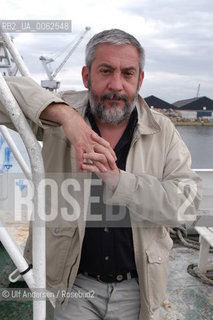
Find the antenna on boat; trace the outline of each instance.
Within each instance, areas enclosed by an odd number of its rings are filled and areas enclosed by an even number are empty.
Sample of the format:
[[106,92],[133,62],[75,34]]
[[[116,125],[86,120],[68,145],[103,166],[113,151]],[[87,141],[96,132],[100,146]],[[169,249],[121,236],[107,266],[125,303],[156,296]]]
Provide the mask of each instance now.
[[200,84],[199,84],[197,90],[197,94],[196,96],[198,99],[199,95],[200,89]]

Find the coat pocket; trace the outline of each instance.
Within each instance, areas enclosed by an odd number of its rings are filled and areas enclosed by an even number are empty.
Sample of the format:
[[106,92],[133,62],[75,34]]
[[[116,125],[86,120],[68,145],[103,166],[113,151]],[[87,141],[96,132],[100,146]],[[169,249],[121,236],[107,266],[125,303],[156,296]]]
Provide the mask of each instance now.
[[[46,243],[47,241],[46,250],[46,259],[47,277],[47,281],[55,285],[62,282],[63,277],[65,268],[68,259],[72,260],[72,257],[67,257],[71,247],[73,246],[76,241],[77,233],[77,228],[61,228],[55,227],[57,228],[46,228]],[[72,255],[74,257],[74,251]],[[71,260],[70,263],[71,266]]]
[[165,237],[155,240],[151,245],[146,251],[148,265],[147,270],[148,281],[149,299],[152,313],[153,312],[158,309],[161,305],[165,296],[167,287],[168,273],[169,254],[173,244],[173,242],[169,235],[170,234],[166,231]]

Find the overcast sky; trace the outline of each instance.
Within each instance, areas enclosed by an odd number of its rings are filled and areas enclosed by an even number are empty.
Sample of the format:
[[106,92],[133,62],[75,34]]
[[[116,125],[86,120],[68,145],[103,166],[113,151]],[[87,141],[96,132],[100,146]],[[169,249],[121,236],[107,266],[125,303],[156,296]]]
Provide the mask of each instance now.
[[[67,47],[82,34],[86,26],[91,26],[90,30],[56,78],[61,81],[61,89],[83,89],[81,78],[81,68],[84,63],[84,52],[86,43],[92,35],[104,29],[119,28],[131,33],[140,41],[146,52],[145,77],[141,92],[143,97],[154,95],[169,102],[195,97],[197,93],[198,85],[200,84],[199,96],[207,96],[213,100],[213,0],[134,0],[130,1],[122,0],[80,0],[71,1],[61,0],[57,1],[43,0],[32,1],[28,0],[0,0],[0,19],[63,19],[72,20],[72,33],[66,34],[44,34],[40,33],[34,34],[14,34],[14,42],[24,59],[34,79],[40,83],[40,79],[45,79],[46,75],[39,59],[39,55],[45,55],[53,58],[64,52]],[[53,65],[53,70],[60,64],[65,55],[58,57]]]

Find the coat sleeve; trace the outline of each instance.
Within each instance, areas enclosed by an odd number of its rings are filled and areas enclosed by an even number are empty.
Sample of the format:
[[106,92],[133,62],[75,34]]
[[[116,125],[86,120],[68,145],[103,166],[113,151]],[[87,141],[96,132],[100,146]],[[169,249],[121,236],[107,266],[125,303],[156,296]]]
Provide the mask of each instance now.
[[143,173],[139,174],[135,174],[124,171],[120,171],[120,179],[116,190],[111,194],[109,190],[105,189],[104,198],[105,203],[112,205],[122,205],[128,207],[130,211],[131,220],[137,223],[144,222],[167,226],[177,226],[188,221],[191,222],[196,219],[196,213],[201,197],[201,179],[191,168],[191,157],[187,148],[175,128],[169,145],[164,166],[164,172],[161,180],[153,175]]
[[[41,127],[41,128],[45,128],[45,124],[55,125],[49,121],[42,121],[41,123],[40,116],[41,112],[50,104],[55,102],[56,103],[65,103],[62,99],[50,92],[42,88],[34,81],[29,77],[4,77],[12,93],[27,119],[31,120],[35,124]],[[11,121],[8,117],[4,106],[0,104],[0,120],[1,124],[4,124],[10,126]]]

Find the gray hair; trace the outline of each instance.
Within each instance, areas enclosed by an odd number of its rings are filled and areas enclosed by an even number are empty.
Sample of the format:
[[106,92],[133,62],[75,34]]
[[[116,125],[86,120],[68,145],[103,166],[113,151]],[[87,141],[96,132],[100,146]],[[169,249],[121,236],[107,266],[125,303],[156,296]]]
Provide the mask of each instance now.
[[105,30],[97,34],[96,34],[91,38],[86,47],[86,65],[90,70],[93,61],[95,58],[96,51],[96,47],[100,44],[106,43],[118,45],[124,45],[128,44],[134,46],[137,50],[139,54],[139,65],[140,71],[142,71],[144,67],[145,61],[145,53],[143,48],[139,42],[134,36],[119,29],[112,29],[108,30]]

